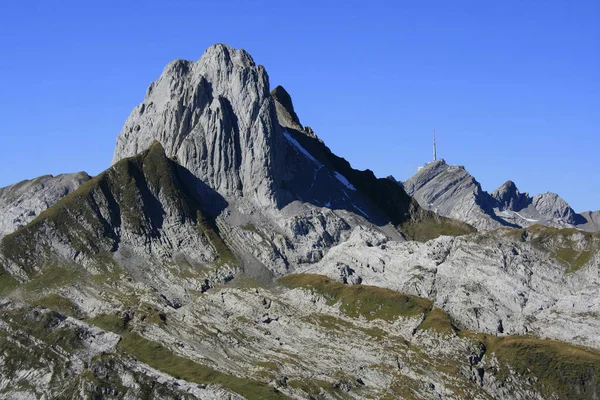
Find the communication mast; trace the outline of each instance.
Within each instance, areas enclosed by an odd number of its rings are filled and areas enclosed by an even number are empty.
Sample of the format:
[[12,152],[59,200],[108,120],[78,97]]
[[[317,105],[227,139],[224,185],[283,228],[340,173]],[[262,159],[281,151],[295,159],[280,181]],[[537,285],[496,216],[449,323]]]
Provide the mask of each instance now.
[[433,161],[435,161],[437,160],[436,147],[436,136],[435,129],[433,129]]

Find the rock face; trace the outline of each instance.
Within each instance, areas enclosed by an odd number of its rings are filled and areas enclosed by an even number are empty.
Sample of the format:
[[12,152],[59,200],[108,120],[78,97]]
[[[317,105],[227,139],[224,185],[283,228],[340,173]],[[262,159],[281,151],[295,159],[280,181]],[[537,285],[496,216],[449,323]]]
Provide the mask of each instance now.
[[[598,234],[565,232],[543,227],[530,232],[523,240],[509,230],[501,230],[493,235],[480,234],[455,238],[443,237],[425,243],[409,242],[392,242],[378,232],[357,226],[347,241],[331,249],[319,263],[303,268],[301,272],[324,274],[337,280],[344,271],[351,270],[353,279],[368,285],[384,287],[400,292],[429,298],[446,311],[458,326],[465,329],[499,335],[521,335],[530,334],[566,341],[573,341],[600,349],[600,338],[597,334],[600,322],[595,316],[600,314],[600,303],[595,299],[600,293],[599,257],[597,251],[600,245]],[[572,257],[560,256],[566,249],[578,249]]]
[[508,181],[490,194],[482,190],[480,184],[461,166],[448,165],[443,159],[427,164],[403,184],[408,194],[414,197],[423,208],[434,210],[442,215],[451,217],[468,223],[481,230],[489,230],[504,226],[513,227],[526,227],[536,224],[557,227],[574,227],[584,230],[598,231],[597,227],[593,224],[588,223],[585,217],[576,213],[559,195],[550,192],[531,197],[526,193],[520,193],[513,181]]
[[284,128],[288,128],[298,130],[304,130],[294,109],[291,97],[287,91],[282,86],[278,86],[270,93],[275,102],[278,120],[279,124]]
[[582,217],[576,214],[566,201],[564,201],[561,197],[554,193],[547,192],[547,193],[537,195],[533,197],[532,202],[533,207],[542,215],[556,220],[563,221],[568,224],[575,225],[581,223]]
[[402,185],[408,194],[417,200],[422,207],[432,210],[439,214],[466,222],[479,229],[494,229],[506,225],[503,221],[494,216],[492,210],[494,202],[492,198],[481,189],[481,185],[461,166],[450,166],[443,160],[438,160],[425,166]]
[[43,211],[90,179],[89,175],[84,172],[59,175],[55,177],[51,175],[47,175],[31,180],[26,180],[4,188],[0,188],[0,238],[14,231],[30,222]]
[[586,212],[581,213],[581,216],[585,218],[586,222],[583,226],[586,227],[583,229],[590,231],[600,231],[600,211],[596,211],[594,212],[590,211],[586,211]]
[[527,207],[531,203],[531,199],[527,193],[520,193],[515,184],[515,183],[509,180],[500,187],[491,193],[491,197],[496,201],[496,205],[501,211],[506,210],[518,211]]
[[214,45],[207,50],[197,62],[177,60],[169,64],[158,79],[149,86],[143,102],[133,110],[118,137],[113,162],[132,156],[148,148],[155,139],[162,144],[168,157],[176,157],[177,161],[213,189],[228,198],[247,197],[261,205],[268,206],[277,202],[276,186],[287,176],[284,166],[284,139],[277,121],[275,107],[269,92],[269,79],[263,67],[255,64],[249,53],[223,45]]
[[[301,125],[290,96],[281,86],[269,93],[267,73],[243,51],[216,44],[196,62],[174,61],[150,87],[143,103],[134,110],[118,138],[113,166],[76,189],[0,241],[0,398],[207,399],[359,398],[474,399],[596,399],[600,394],[600,236],[596,233],[540,226],[479,232],[462,222],[440,216],[419,206],[395,180],[353,169],[347,161],[331,152],[310,128]],[[437,161],[403,184],[426,207],[476,224],[481,230],[513,224],[511,219],[547,216],[561,221],[571,216],[559,198],[545,195],[533,201],[509,182],[489,196],[465,169]],[[588,224],[598,219],[590,212]]]

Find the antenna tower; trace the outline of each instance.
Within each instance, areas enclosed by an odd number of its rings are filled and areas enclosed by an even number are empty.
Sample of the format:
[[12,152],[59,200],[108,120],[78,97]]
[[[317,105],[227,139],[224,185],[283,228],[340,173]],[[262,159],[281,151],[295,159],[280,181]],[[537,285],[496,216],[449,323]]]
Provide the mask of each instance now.
[[433,129],[433,161],[435,161],[437,160],[436,147],[436,136],[435,129]]

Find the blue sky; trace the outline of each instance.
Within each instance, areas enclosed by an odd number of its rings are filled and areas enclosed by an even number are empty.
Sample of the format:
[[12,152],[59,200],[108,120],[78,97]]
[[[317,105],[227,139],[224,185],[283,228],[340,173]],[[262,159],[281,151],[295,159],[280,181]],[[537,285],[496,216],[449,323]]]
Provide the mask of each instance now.
[[374,170],[379,177],[391,174],[403,181],[431,157],[431,130],[437,128],[439,157],[466,167],[490,192],[509,178],[529,193],[556,191],[578,211],[600,208],[600,76],[600,1],[445,1],[343,2],[191,1],[163,1],[90,2],[2,1],[0,7],[0,138],[0,186],[41,175],[82,170],[95,175],[109,166],[117,134],[132,108],[143,100],[145,89],[174,58],[197,59],[210,44],[221,42],[247,49],[257,62],[266,66],[272,87],[281,84],[290,92],[303,125],[310,125],[335,153],[348,159],[355,168]]

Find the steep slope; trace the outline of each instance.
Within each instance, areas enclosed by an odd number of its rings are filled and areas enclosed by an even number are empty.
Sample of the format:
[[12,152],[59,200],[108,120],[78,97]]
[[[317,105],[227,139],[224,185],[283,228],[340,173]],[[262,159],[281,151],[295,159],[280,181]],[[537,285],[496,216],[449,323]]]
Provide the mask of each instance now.
[[514,182],[509,180],[500,187],[491,193],[490,195],[496,202],[496,206],[502,210],[509,210],[518,211],[526,207],[531,203],[531,199],[527,193],[520,193]]
[[269,206],[285,200],[285,193],[277,193],[277,186],[286,176],[284,165],[284,139],[276,119],[275,108],[269,92],[269,80],[264,67],[255,64],[251,56],[243,50],[236,50],[228,46],[219,44],[209,48],[197,62],[177,60],[167,65],[160,77],[149,86],[143,102],[133,110],[118,137],[113,159],[113,163],[144,150],[156,139],[162,144],[168,157],[175,157],[180,164],[209,186],[228,199],[245,197],[261,206]]
[[[199,290],[207,284],[206,278],[219,280],[230,278],[235,261],[231,252],[221,239],[213,222],[204,215],[202,203],[187,190],[186,171],[166,157],[160,144],[156,141],[149,149],[134,157],[121,160],[106,171],[92,179],[45,211],[29,224],[2,239],[0,246],[0,266],[19,282],[26,283],[37,277],[64,277],[67,281],[96,276],[103,277],[118,276],[123,273],[132,274],[137,279],[157,288],[166,282],[171,283],[163,288],[165,294],[180,301],[187,296],[180,286],[185,284],[167,269],[155,267],[167,265],[196,269],[217,263],[223,267],[220,271],[207,272],[203,278],[184,283]],[[4,286],[10,290],[9,276],[3,274]]]
[[513,181],[508,181],[490,194],[482,190],[480,184],[461,166],[448,165],[443,159],[427,164],[403,184],[406,191],[417,200],[422,207],[435,211],[442,215],[464,221],[482,230],[489,230],[504,226],[515,227],[526,227],[538,224],[554,227],[575,227],[579,229],[597,231],[592,224],[588,224],[585,217],[576,213],[559,195],[550,192],[530,197],[528,193],[520,193]]
[[443,160],[438,160],[425,166],[403,184],[405,190],[411,196],[423,207],[445,216],[457,219],[468,223],[476,228],[485,230],[497,228],[508,224],[494,216],[492,209],[494,204],[493,199],[481,189],[481,185],[462,166],[450,166]]
[[581,212],[581,216],[585,218],[586,222],[582,225],[581,224],[582,229],[589,231],[600,231],[600,211],[586,211],[582,213]]
[[83,172],[68,174],[62,174],[55,177],[51,175],[46,175],[30,180],[26,180],[4,188],[0,188],[0,238],[27,224],[43,211],[54,204],[63,197],[75,190],[83,183],[90,179],[89,175]]

